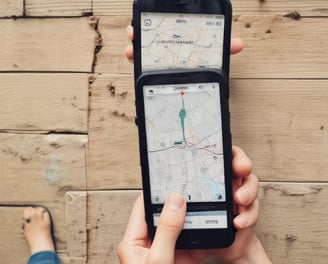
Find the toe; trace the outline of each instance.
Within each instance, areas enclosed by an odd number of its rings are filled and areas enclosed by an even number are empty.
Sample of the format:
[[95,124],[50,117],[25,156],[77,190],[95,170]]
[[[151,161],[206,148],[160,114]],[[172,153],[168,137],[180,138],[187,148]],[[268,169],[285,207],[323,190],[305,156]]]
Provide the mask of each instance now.
[[22,218],[24,219],[31,218],[35,210],[34,208],[30,207],[26,207],[23,212],[22,214]]

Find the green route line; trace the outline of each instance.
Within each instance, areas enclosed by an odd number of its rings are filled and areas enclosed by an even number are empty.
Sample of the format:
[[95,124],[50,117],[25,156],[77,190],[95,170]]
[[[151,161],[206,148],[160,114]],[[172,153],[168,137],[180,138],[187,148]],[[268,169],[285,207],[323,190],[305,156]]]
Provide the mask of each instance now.
[[185,129],[184,122],[186,115],[186,111],[185,109],[181,109],[179,113],[180,120],[182,129],[183,137],[183,141],[186,141],[185,134]]
[[185,132],[185,123],[184,123],[186,116],[187,113],[186,112],[184,104],[184,96],[185,92],[184,91],[180,91],[182,92],[180,93],[182,98],[182,108],[179,113],[180,120],[182,129],[183,141],[186,141]]

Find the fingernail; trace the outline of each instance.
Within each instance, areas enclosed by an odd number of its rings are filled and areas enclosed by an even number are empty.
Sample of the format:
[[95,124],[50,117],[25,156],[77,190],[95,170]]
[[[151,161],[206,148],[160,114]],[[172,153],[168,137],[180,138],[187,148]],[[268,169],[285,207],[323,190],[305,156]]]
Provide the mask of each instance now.
[[249,201],[250,197],[250,193],[247,189],[243,189],[239,191],[237,195],[238,195],[238,197],[241,202],[241,203],[246,205]]
[[180,193],[172,193],[167,199],[166,203],[168,207],[168,208],[179,211],[184,207],[185,203],[185,201],[183,197]]
[[236,224],[240,227],[243,228],[247,226],[248,222],[248,217],[244,216],[237,216],[237,218],[235,220]]

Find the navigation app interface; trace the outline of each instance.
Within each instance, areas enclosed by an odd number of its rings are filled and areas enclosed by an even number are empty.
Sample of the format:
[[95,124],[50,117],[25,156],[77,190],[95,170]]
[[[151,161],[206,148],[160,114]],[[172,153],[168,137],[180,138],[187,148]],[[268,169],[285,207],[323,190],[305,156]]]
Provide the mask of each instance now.
[[223,51],[224,27],[224,15],[192,14],[153,13],[141,13],[141,35],[142,71],[182,68],[196,68],[198,67],[222,69]]
[[220,88],[219,83],[192,83],[194,84],[144,86],[145,117],[146,123],[147,146],[152,204],[163,204],[167,196],[173,192],[179,192],[183,194],[187,202],[224,202],[226,198],[224,179],[224,168],[220,96]]

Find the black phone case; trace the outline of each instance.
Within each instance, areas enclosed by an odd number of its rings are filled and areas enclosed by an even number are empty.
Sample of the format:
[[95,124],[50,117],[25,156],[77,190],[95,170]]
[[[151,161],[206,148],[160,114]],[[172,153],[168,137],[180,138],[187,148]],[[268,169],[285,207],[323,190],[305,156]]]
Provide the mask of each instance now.
[[[199,13],[206,14],[224,14],[225,16],[224,43],[223,52],[222,71],[225,76],[228,88],[229,86],[230,58],[232,12],[232,6],[230,0],[168,0],[164,1],[158,0],[134,0],[133,7],[133,19],[131,23],[134,28],[134,37],[133,41],[134,57],[134,69],[135,83],[142,73],[141,70],[141,30],[140,26],[141,24],[140,13],[143,12],[184,13],[191,13],[195,14]],[[229,89],[227,89],[227,94],[229,97]]]
[[[232,148],[230,128],[230,118],[228,97],[226,92],[227,86],[226,78],[222,72],[214,69],[206,69],[204,70],[170,70],[144,73],[138,79],[136,85],[136,103],[137,121],[139,136],[139,140],[140,162],[142,174],[142,179],[144,194],[144,201],[146,216],[146,220],[148,227],[148,232],[150,239],[153,239],[156,231],[153,220],[153,207],[151,201],[148,158],[147,153],[147,147],[146,132],[144,118],[145,115],[144,110],[143,86],[151,84],[168,84],[197,82],[201,75],[201,82],[211,81],[215,81],[219,82],[222,88],[221,95],[222,129],[223,140],[225,175],[226,197],[226,201],[218,207],[227,211],[228,225],[228,229],[219,229],[183,230],[176,244],[176,248],[187,249],[197,249],[220,248],[226,247],[232,244],[235,238],[235,230],[233,226],[233,208],[232,185]],[[200,203],[191,205],[187,204],[187,209],[198,211],[196,207],[201,208],[206,207],[209,211],[214,205],[218,206],[218,203]]]

